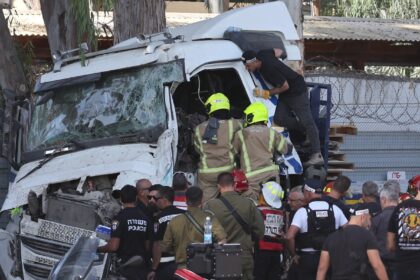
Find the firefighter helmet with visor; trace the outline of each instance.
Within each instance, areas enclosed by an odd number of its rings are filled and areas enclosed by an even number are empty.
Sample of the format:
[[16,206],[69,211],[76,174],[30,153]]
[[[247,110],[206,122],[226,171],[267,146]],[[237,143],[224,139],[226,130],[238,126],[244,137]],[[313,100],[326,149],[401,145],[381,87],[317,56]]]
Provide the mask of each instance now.
[[230,110],[230,103],[228,98],[222,93],[213,93],[207,100],[204,105],[205,105],[207,113],[210,114],[218,110],[223,110],[221,109]]
[[250,105],[246,108],[244,112],[245,114],[245,126],[251,125],[252,124],[261,122],[266,123],[268,122],[268,110],[266,106],[261,102],[255,102]]

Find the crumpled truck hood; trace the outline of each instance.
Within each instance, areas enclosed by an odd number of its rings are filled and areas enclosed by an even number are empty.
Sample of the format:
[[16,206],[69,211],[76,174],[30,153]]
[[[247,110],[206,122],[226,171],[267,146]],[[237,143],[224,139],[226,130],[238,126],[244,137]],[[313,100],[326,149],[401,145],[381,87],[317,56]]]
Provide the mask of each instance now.
[[[22,177],[38,165],[40,161],[36,161],[28,163],[22,166],[18,173],[14,183],[10,187],[1,211],[27,204],[27,195],[32,190],[39,196],[49,184],[75,180],[88,176],[95,176],[120,173],[113,188],[118,189],[122,188],[125,184],[135,184],[135,181],[142,178],[149,178],[153,183],[170,184],[172,177],[172,163],[171,158],[166,155],[171,153],[169,148],[163,143],[158,144],[131,144],[97,147],[61,155],[51,160],[39,169],[20,181]],[[168,142],[164,140],[158,142]]]

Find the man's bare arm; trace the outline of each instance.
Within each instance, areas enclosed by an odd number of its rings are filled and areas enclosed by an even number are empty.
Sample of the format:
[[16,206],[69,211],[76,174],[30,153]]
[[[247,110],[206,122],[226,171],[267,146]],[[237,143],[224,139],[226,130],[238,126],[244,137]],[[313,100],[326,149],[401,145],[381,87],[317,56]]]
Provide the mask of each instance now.
[[295,244],[295,238],[300,229],[296,226],[295,225],[291,225],[286,234],[286,246],[288,250],[292,257],[293,257],[296,255]]
[[330,264],[330,260],[329,253],[330,252],[322,250],[324,251],[321,251],[320,259],[317,272],[316,280],[324,280],[326,279],[326,275]]
[[289,85],[287,81],[285,81],[283,85],[279,87],[275,87],[269,90],[270,96],[282,93],[288,90],[289,89]]
[[379,280],[388,280],[387,272],[386,271],[383,262],[382,262],[380,257],[379,252],[377,249],[370,249],[372,250],[367,250],[367,253],[369,261],[371,265],[375,272],[375,273]]
[[152,269],[156,270],[160,262],[161,256],[162,255],[161,248],[161,242],[156,240],[156,241],[153,242],[152,251]]

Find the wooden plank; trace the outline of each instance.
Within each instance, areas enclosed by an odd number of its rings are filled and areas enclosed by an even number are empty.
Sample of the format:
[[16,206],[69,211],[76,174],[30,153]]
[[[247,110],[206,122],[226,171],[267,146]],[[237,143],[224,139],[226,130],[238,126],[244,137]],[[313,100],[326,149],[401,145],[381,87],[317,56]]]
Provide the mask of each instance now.
[[342,161],[336,160],[329,160],[328,163],[328,168],[338,168],[353,169],[354,167],[354,163]]
[[334,160],[345,161],[345,155],[343,154],[329,154],[328,157],[329,162],[330,160]]
[[336,160],[329,160],[328,163],[330,165],[345,165],[352,164],[353,166],[353,163],[351,162]]
[[328,151],[328,157],[329,161],[332,160],[336,160],[345,161],[345,153],[340,151],[335,150],[332,150]]
[[328,153],[330,155],[344,155],[345,153],[343,151],[337,150],[329,150]]
[[330,168],[329,166],[328,171],[328,173],[335,173],[339,172],[337,173],[346,172],[351,172],[355,171],[353,169],[339,168]]
[[330,135],[329,138],[332,142],[333,141],[340,143],[343,143],[344,141],[344,135],[340,135],[336,134],[334,135]]
[[344,125],[332,124],[330,128],[330,133],[331,131],[335,134],[356,135],[357,135],[357,127],[356,127],[353,125]]
[[331,136],[336,134],[337,132],[336,131],[336,127],[335,127],[331,125],[329,129],[329,135]]

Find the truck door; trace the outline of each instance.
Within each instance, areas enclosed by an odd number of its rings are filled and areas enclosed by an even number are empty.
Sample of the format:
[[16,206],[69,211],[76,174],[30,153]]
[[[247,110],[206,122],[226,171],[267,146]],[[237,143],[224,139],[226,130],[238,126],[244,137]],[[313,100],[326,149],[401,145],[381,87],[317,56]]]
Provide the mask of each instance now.
[[175,82],[174,83],[168,84],[164,86],[164,90],[165,98],[166,109],[168,113],[168,129],[170,129],[173,135],[173,139],[171,144],[171,148],[173,161],[173,166],[175,166],[175,164],[177,156],[177,145],[179,136],[178,135],[178,127],[176,115],[175,106],[172,97],[174,91],[175,91],[176,87],[179,83]]

